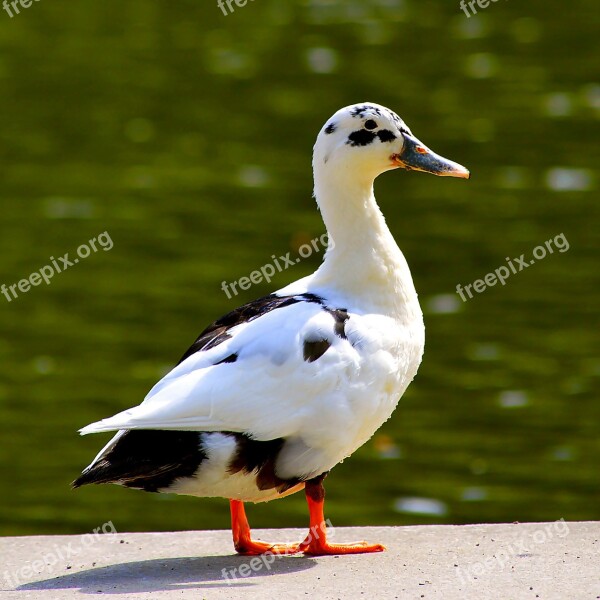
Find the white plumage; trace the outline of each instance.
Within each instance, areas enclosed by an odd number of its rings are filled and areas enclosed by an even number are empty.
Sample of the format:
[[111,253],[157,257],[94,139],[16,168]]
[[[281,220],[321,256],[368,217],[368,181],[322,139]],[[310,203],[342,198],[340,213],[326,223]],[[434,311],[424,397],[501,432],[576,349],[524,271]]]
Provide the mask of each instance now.
[[[300,302],[271,312],[253,321],[239,325],[230,331],[232,338],[213,349],[190,356],[155,386],[141,405],[83,429],[82,433],[129,429],[166,429],[217,432],[230,431],[250,434],[252,438],[260,441],[283,437],[291,440],[299,439],[306,445],[300,465],[291,450],[281,454],[277,472],[282,477],[300,476],[310,478],[330,469],[367,440],[391,414],[400,396],[416,372],[423,349],[423,325],[420,316],[408,327],[399,326],[393,318],[372,314],[362,314],[350,310],[345,340],[335,335],[333,317],[316,303]],[[304,340],[327,340],[331,345],[320,359],[308,363],[303,357]],[[238,355],[236,362],[214,365],[233,353]]]
[[[370,103],[345,107],[332,116],[320,132],[314,150],[315,195],[331,240],[322,265],[315,273],[229,315],[206,330],[188,356],[151,389],[142,404],[81,429],[82,434],[120,430],[83,474],[93,472],[122,442],[123,431],[147,430],[198,432],[202,457],[193,475],[175,476],[161,491],[253,501],[267,500],[300,490],[308,480],[321,476],[367,441],[390,416],[417,371],[424,349],[424,324],[408,265],[387,227],[373,195],[373,181],[381,172],[400,167],[459,177],[469,177],[465,168],[434,154],[414,138],[402,120],[389,109]],[[243,462],[241,442],[273,444],[270,469],[275,481],[289,483],[281,488],[261,482],[267,468],[235,467]],[[116,483],[132,482],[125,471]]]

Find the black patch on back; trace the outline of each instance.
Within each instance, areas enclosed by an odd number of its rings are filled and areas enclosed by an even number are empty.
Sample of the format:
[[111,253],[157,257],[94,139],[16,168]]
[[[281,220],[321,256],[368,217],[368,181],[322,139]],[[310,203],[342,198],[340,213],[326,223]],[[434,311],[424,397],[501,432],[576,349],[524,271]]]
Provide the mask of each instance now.
[[381,129],[377,134],[381,142],[388,142],[392,141],[396,139],[396,135],[391,131],[387,129]]
[[248,303],[230,312],[207,327],[185,353],[178,364],[197,352],[213,348],[231,337],[228,330],[242,323],[251,321],[273,310],[294,304],[303,300],[314,302],[322,302],[322,299],[314,300],[308,297],[314,295],[308,294],[297,296],[278,296],[271,294]]
[[324,130],[326,134],[332,134],[336,129],[336,125],[333,123],[329,123],[325,129],[326,130]]
[[231,337],[227,331],[230,327],[223,325],[218,325],[218,321],[217,321],[203,331],[200,335],[184,354],[177,364],[179,364],[192,355],[199,351],[208,350],[227,340]]
[[363,129],[352,132],[348,137],[348,143],[352,146],[365,146],[370,144],[377,136],[374,132]]
[[[330,309],[323,298],[313,293],[306,293],[295,296],[279,296],[272,294],[249,303],[229,313],[206,328],[183,356],[179,362],[181,362],[196,352],[207,350],[213,348],[231,337],[227,330],[240,324],[260,317],[276,309],[292,305],[299,302],[308,302],[318,304],[326,311],[330,313],[335,320],[334,331],[341,339],[346,339],[344,325],[349,316],[345,309]],[[238,356],[234,353],[215,364],[236,362]]]
[[324,299],[321,297],[315,294],[311,293],[305,293],[298,296],[296,297],[308,302],[320,304],[320,305],[324,306]]
[[231,474],[241,472],[256,475],[256,484],[259,490],[276,489],[281,494],[303,481],[298,478],[284,480],[275,475],[275,466],[276,460],[285,442],[285,438],[279,438],[267,441],[260,441],[254,440],[245,434],[232,432],[223,432],[228,435],[236,438],[237,450],[229,465],[228,470]]
[[310,362],[314,362],[324,354],[328,349],[331,345],[329,341],[322,339],[323,340],[311,341],[304,341],[303,348],[303,357],[305,361]]
[[215,364],[215,366],[217,365],[236,362],[239,354],[233,353]]
[[[192,477],[208,457],[202,446],[202,438],[207,432],[155,430],[128,430],[117,438],[87,470],[71,484],[75,488],[89,484],[114,483],[151,492],[166,490],[178,478]],[[205,329],[181,360],[194,353],[214,347],[230,337],[227,329],[261,316],[273,310],[303,301],[318,304],[334,318],[334,333],[346,340],[345,324],[349,317],[347,310],[329,308],[322,297],[311,293],[294,296],[277,296],[272,294],[249,303],[229,313]],[[242,472],[256,473],[259,490],[276,488],[280,494],[302,482],[302,478],[282,479],[275,474],[275,462],[285,442],[283,438],[267,441],[257,441],[242,433],[220,432],[237,438],[237,451],[229,466],[230,473]],[[305,344],[305,359],[311,362],[318,359],[329,347],[329,342],[308,342],[309,358]],[[233,353],[216,364],[236,362],[238,355]]]
[[349,317],[348,313],[346,309],[328,309],[328,312],[332,315],[335,320],[334,331],[337,336],[343,339],[347,339],[345,331],[345,324]]
[[335,319],[334,333],[343,339],[347,339],[345,332],[345,323],[350,317],[350,316],[345,308],[333,309],[328,307],[325,303],[324,299],[316,294],[306,293],[299,296],[306,301],[308,301],[320,304],[324,310],[330,314]]
[[128,430],[106,449],[90,468],[85,470],[79,478],[72,483],[74,488],[89,484],[114,483],[151,492],[155,492],[168,487],[178,478],[193,476],[207,456],[201,446],[201,433],[192,431]]

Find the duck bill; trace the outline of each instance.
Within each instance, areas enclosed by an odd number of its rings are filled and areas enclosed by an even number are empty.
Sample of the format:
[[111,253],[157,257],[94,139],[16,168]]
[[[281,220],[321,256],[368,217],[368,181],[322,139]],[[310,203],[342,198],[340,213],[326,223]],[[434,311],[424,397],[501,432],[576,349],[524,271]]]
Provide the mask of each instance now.
[[404,143],[401,153],[392,155],[391,159],[395,166],[408,170],[415,170],[433,174],[439,176],[455,177],[469,179],[471,174],[466,168],[459,164],[434,153],[416,138],[406,133],[403,133]]

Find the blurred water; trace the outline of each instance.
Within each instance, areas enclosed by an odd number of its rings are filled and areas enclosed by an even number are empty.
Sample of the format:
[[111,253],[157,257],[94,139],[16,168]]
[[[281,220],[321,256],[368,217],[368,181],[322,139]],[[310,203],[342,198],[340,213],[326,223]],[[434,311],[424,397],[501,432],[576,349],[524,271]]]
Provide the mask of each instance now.
[[[324,232],[311,195],[310,154],[317,130],[341,106],[368,99],[395,108],[427,145],[472,169],[470,183],[396,171],[379,179],[376,192],[390,226],[409,261],[426,316],[427,342],[423,366],[394,416],[371,442],[333,471],[327,481],[329,517],[335,525],[575,519],[599,519],[598,288],[598,12],[593,0],[496,3],[468,19],[456,3],[401,1],[345,2],[260,0],[224,17],[215,3],[186,0],[167,4],[84,0],[77,3],[41,2],[13,17],[0,13],[0,196],[3,230],[0,239],[0,283],[11,284],[107,230],[115,247],[95,254],[9,303],[0,295],[0,431],[0,531],[5,534],[87,531],[111,519],[118,531],[227,527],[229,514],[224,501],[166,497],[108,487],[70,491],[68,485],[108,436],[77,437],[78,427],[138,403],[207,323],[237,305],[311,272],[321,259],[317,255],[228,301],[220,282],[232,281]],[[562,233],[571,244],[567,253],[556,252],[463,303],[454,291]],[[250,509],[254,526],[302,526],[306,520],[302,496]]]

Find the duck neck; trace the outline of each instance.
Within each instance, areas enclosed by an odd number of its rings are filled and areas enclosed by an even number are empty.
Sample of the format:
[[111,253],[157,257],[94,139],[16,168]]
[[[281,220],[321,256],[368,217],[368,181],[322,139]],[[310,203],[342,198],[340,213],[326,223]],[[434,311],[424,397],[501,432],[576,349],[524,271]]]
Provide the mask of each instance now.
[[315,274],[313,281],[314,285],[335,289],[354,298],[364,307],[400,318],[421,315],[416,292],[406,260],[396,243],[375,200],[373,189],[373,178],[362,178],[350,172],[340,173],[330,171],[326,173],[315,173],[315,193],[329,237],[330,245],[325,255],[324,262]]

